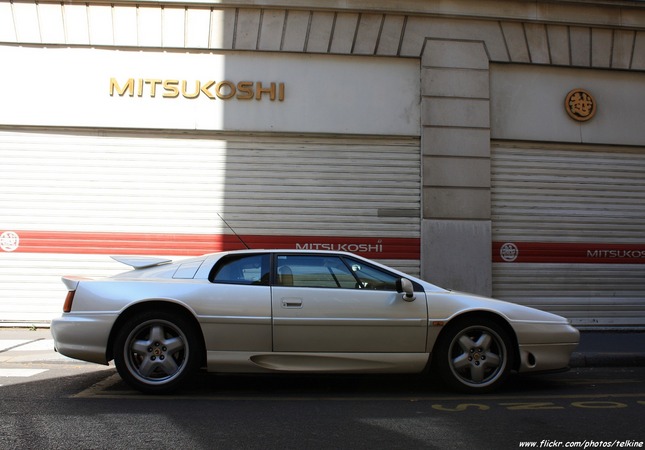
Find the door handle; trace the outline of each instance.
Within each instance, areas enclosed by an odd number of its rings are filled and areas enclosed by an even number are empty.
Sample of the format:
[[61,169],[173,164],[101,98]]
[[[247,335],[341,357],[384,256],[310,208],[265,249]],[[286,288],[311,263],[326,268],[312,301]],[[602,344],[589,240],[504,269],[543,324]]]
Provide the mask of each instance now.
[[281,299],[282,307],[285,308],[302,308],[302,304],[303,302],[301,298],[294,298],[286,297]]

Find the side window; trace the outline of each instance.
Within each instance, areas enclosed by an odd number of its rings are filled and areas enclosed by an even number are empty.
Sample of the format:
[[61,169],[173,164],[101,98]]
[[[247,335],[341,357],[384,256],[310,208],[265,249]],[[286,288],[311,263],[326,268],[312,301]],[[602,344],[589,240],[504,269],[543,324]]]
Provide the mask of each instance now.
[[350,258],[345,258],[354,275],[358,280],[360,284],[360,288],[378,290],[397,291],[396,283],[399,277],[386,271],[366,264],[361,261]]
[[323,255],[279,255],[277,258],[277,273],[276,284],[282,286],[333,288],[355,289],[358,284],[357,280],[345,264],[339,257]]
[[233,284],[256,285],[269,285],[269,273],[270,261],[268,253],[261,255],[249,255],[226,257],[219,261],[214,268],[209,278],[211,282],[218,283]]

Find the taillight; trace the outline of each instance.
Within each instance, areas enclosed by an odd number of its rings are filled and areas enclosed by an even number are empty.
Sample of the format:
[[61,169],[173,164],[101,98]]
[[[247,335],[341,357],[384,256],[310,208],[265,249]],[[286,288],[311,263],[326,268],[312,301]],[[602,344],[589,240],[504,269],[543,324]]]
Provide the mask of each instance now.
[[67,294],[64,304],[63,308],[63,312],[68,313],[72,310],[72,305],[75,293],[75,290],[69,290]]

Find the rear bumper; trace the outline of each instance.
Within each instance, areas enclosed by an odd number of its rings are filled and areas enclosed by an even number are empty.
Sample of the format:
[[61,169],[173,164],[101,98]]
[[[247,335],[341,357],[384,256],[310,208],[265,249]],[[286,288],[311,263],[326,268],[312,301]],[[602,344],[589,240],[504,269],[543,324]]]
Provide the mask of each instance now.
[[53,320],[51,324],[51,331],[54,341],[56,351],[68,357],[84,361],[107,365],[107,348],[110,332],[117,316],[110,314],[87,314],[79,315],[70,313]]

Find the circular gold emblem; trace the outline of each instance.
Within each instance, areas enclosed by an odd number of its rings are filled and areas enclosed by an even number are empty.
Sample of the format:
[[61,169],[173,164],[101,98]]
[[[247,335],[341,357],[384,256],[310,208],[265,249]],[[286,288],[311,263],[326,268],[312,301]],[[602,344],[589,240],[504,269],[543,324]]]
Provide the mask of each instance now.
[[596,101],[590,93],[582,89],[574,89],[567,94],[565,102],[565,107],[566,111],[571,118],[577,121],[581,121],[582,122],[590,120],[596,113]]

